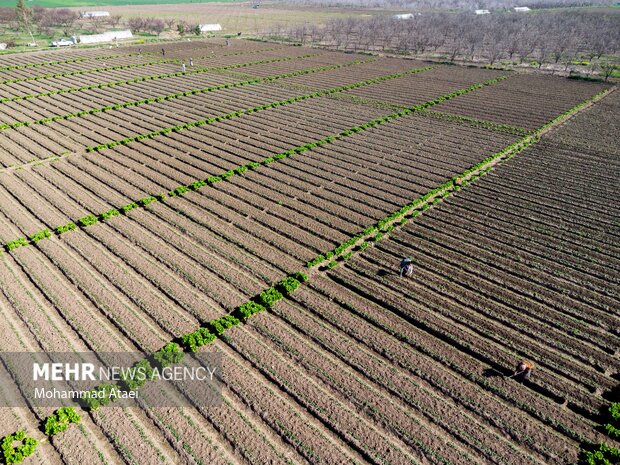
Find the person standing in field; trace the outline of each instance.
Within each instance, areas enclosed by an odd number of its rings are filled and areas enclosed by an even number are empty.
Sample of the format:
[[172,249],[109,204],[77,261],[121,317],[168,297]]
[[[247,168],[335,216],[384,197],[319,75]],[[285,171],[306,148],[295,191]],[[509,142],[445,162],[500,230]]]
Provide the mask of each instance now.
[[186,66],[184,62],[182,65],[182,72],[186,72]]
[[161,49],[162,55],[163,56],[165,56],[165,49],[163,48]]
[[189,62],[190,67],[193,67],[193,58],[191,58],[190,57]]

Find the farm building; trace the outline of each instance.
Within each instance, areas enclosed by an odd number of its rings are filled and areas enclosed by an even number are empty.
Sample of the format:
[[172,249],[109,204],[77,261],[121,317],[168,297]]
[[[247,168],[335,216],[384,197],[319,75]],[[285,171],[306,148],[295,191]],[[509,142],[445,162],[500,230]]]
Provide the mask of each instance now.
[[91,44],[113,42],[118,40],[129,39],[134,38],[130,30],[124,30],[122,31],[115,31],[107,32],[102,34],[88,35],[80,35],[78,38],[78,43],[83,44]]
[[413,19],[415,14],[409,13],[405,14],[398,14],[393,16],[394,19]]
[[478,9],[480,10],[475,10],[475,14],[478,15],[483,15],[490,14],[490,11],[485,9]]
[[203,32],[208,32],[221,31],[223,27],[219,24],[201,24],[200,27],[200,31]]
[[82,18],[88,18],[105,17],[109,17],[110,13],[107,11],[92,11],[90,12],[83,12],[80,14]]
[[528,7],[516,7],[514,8],[515,12],[526,12],[530,11],[530,8]]

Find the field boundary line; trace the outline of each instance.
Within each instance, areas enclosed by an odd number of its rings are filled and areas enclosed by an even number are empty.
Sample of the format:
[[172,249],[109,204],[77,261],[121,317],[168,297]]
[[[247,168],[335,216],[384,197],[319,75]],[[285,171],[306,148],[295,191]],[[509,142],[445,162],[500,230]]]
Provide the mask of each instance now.
[[483,120],[460,115],[437,111],[422,111],[419,115],[431,118],[468,125],[475,127],[486,129],[490,129],[498,132],[516,135],[525,136],[532,134],[535,131],[511,125],[498,123],[487,120]]
[[[230,65],[219,67],[204,67],[191,70],[160,74],[134,78],[126,80],[115,81],[70,88],[65,88],[52,91],[35,94],[31,94],[19,96],[0,98],[0,103],[45,97],[65,93],[71,93],[94,89],[110,87],[129,84],[146,81],[199,73],[214,72],[230,69],[234,69],[247,66],[284,61],[289,61],[293,59],[301,59],[319,55],[317,54],[310,54],[297,57],[289,57],[239,64]],[[373,61],[372,58],[366,61]]]

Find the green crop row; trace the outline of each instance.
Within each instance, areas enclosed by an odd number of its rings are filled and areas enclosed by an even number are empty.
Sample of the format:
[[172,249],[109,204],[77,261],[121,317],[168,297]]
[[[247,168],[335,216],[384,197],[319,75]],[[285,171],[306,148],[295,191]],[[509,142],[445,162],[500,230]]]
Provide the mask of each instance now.
[[[394,228],[394,223],[405,224],[405,216],[411,212],[412,217],[417,216],[420,212],[428,209],[430,201],[436,202],[447,196],[450,192],[459,188],[457,181],[464,177],[473,175],[478,173],[482,168],[496,159],[516,150],[521,151],[538,139],[528,136],[528,142],[524,143],[525,139],[509,146],[470,168],[456,177],[446,182],[411,202],[377,222],[376,224],[368,227],[363,231],[344,242],[337,247],[332,251],[318,256],[306,264],[309,268],[320,264],[327,260],[333,260],[328,266],[346,250],[365,237],[367,241],[377,242],[383,239],[385,233],[391,232]],[[367,245],[363,247],[360,246],[360,250],[366,249]]]
[[77,58],[57,61],[53,61],[34,63],[30,63],[18,65],[13,65],[7,66],[0,68],[0,71],[6,71],[10,70],[53,65],[62,64],[75,63],[93,60],[98,60],[120,58],[135,56],[139,56],[140,54],[133,53],[135,54],[112,55],[83,58]]
[[[600,443],[595,445],[587,443],[583,443],[579,463],[585,465],[611,465],[620,463],[620,450],[604,443]],[[620,403],[616,402],[610,404],[604,414],[604,423],[603,427],[608,436],[616,440],[620,439]]]
[[[158,102],[171,100],[187,96],[211,92],[223,89],[238,87],[260,83],[268,82],[280,79],[292,77],[339,68],[346,65],[334,65],[288,73],[262,78],[258,78],[234,83],[230,83],[198,89],[191,90],[167,95],[132,101],[70,113],[43,118],[31,121],[20,121],[0,125],[0,130],[11,129],[23,126],[27,126],[35,124],[41,124],[99,113]],[[125,144],[131,141],[128,139],[122,139],[119,144]],[[347,63],[346,66],[363,63],[361,60],[357,62]]]
[[148,66],[158,64],[174,62],[171,60],[160,60],[156,61],[135,64],[125,65],[119,65],[108,67],[103,67],[85,70],[81,70],[63,73],[52,73],[44,75],[40,75],[23,78],[10,79],[2,81],[0,81],[0,84],[8,84],[28,81],[39,80],[77,75],[93,72],[98,72],[112,70],[119,70],[131,68]]
[[465,123],[477,127],[520,136],[522,137],[530,134],[530,131],[525,129],[505,124],[500,124],[489,121],[462,116],[433,111],[424,111],[419,114],[436,119],[452,122]]
[[544,125],[535,132],[535,134],[539,134],[545,130],[549,127],[566,118],[592,102],[597,100],[603,96],[610,92],[610,89],[605,89],[597,94],[591,98],[581,103],[565,112]]
[[620,463],[620,450],[603,443],[599,443],[593,450],[583,450],[580,459],[580,464],[587,465],[614,465]]
[[296,273],[279,282],[274,286],[265,290],[247,302],[241,305],[231,314],[210,322],[206,325],[193,332],[184,335],[180,337],[180,342],[183,348],[191,352],[195,352],[199,348],[212,342],[218,337],[223,335],[226,330],[241,323],[241,321],[246,321],[253,316],[273,306],[286,295],[292,294],[299,286],[302,282],[306,282],[308,278],[304,273]]
[[148,358],[143,359],[135,363],[132,367],[122,378],[120,385],[102,384],[90,392],[105,394],[92,395],[81,400],[85,409],[95,410],[112,402],[117,398],[120,391],[127,390],[133,391],[138,389],[151,379],[151,375],[154,371],[150,359],[163,368],[175,363],[179,363],[183,358],[184,354],[181,349],[191,352],[195,352],[201,347],[215,341],[218,337],[222,337],[227,330],[247,320],[252,316],[270,307],[283,298],[283,294],[288,295],[292,293],[299,287],[300,283],[309,280],[304,273],[297,273],[282,280],[272,287],[262,292],[253,299],[239,306],[233,313],[208,322],[205,326],[201,327],[195,331],[183,335],[178,338],[179,344],[171,342]]
[[[229,65],[229,66],[206,68],[201,68],[171,73],[140,77],[124,80],[110,82],[56,90],[47,92],[13,97],[8,97],[0,99],[0,103],[50,96],[58,94],[67,93],[78,92],[87,90],[96,89],[147,81],[181,76],[189,74],[202,73],[236,68],[241,65]],[[243,66],[271,63],[275,61],[281,61],[292,59],[288,57],[282,59],[266,60],[258,61],[245,64]],[[348,65],[335,65],[339,67]]]
[[[115,141],[85,148],[87,152],[100,152],[114,147],[120,145],[126,145],[132,142],[149,139],[168,134],[172,132],[180,132],[192,128],[232,119],[245,115],[313,98],[353,89],[360,87],[382,82],[388,79],[392,79],[416,72],[426,71],[433,68],[428,67],[411,70],[406,72],[388,75],[335,88],[314,92],[310,94],[294,97],[284,100],[237,111],[203,120],[198,120],[171,127],[164,128]],[[370,127],[377,124],[376,122],[371,122],[360,127],[349,130],[341,135],[346,136]],[[308,149],[316,147],[316,145],[309,144]],[[228,173],[229,177],[235,173]],[[245,169],[243,166],[238,169]],[[264,80],[270,80],[269,77]]]
[[44,425],[45,433],[48,436],[52,436],[68,429],[71,423],[79,423],[81,420],[80,416],[76,413],[75,409],[71,407],[64,407],[56,410],[55,413],[46,418]]
[[128,370],[122,374],[119,384],[101,384],[90,391],[91,395],[80,399],[83,408],[94,411],[115,401],[120,395],[122,391],[135,391],[152,379],[155,372],[153,365],[156,365],[161,368],[165,368],[175,363],[179,363],[183,359],[185,354],[182,352],[178,344],[171,342],[149,357],[139,360]]
[[604,426],[605,430],[609,436],[615,439],[620,439],[620,403],[612,403],[609,407],[607,412],[608,418],[608,422]]
[[[19,464],[27,457],[33,454],[38,444],[36,439],[26,436],[25,431],[21,430],[11,435],[5,436],[2,441],[2,451],[5,464]],[[15,446],[14,442],[20,442],[19,446]]]

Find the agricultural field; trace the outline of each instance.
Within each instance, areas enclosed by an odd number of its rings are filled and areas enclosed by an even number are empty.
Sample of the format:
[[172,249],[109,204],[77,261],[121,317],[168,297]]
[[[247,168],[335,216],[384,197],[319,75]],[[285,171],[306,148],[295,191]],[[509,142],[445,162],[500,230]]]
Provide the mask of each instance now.
[[[220,404],[202,404],[188,386],[178,385],[172,395],[185,401],[184,407],[92,403],[65,410],[29,404],[15,365],[0,363],[0,433],[5,463],[60,464],[343,464],[574,464],[592,443],[620,447],[600,424],[620,377],[620,232],[619,94],[611,84],[239,40],[209,40],[114,48],[30,53],[0,59],[0,352],[140,352],[144,364],[167,366],[196,352],[222,355]],[[531,379],[523,382],[508,377],[524,357],[536,365]],[[404,255],[413,258],[413,276],[399,278],[398,265]],[[9,406],[9,399],[21,399],[23,407]],[[126,380],[112,389],[128,390]]]

